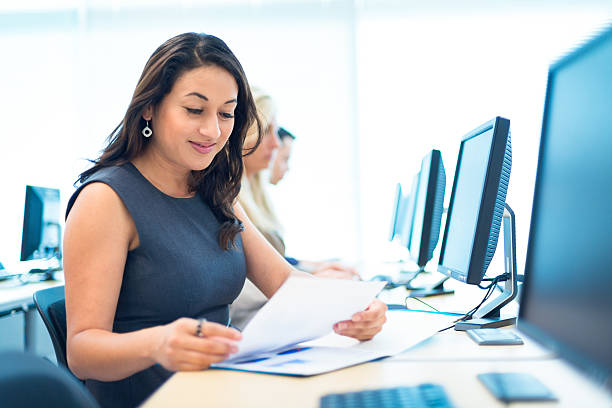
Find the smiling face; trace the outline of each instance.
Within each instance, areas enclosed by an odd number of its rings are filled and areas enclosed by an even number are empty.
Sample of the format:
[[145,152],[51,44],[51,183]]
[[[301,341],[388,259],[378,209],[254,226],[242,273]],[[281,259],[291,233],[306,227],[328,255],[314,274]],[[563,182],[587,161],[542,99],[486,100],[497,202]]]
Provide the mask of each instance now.
[[237,105],[238,86],[233,76],[224,69],[215,65],[209,65],[187,71],[178,78],[170,91],[155,108],[150,107],[143,113],[143,118],[152,122],[153,135],[150,140],[147,153],[153,154],[172,167],[186,171],[206,169],[217,154],[223,149],[234,127],[234,111]]

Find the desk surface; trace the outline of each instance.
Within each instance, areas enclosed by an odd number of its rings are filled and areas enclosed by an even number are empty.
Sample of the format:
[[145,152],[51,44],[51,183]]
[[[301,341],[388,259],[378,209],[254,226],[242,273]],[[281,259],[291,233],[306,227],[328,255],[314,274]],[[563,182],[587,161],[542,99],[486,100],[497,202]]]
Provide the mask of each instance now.
[[[313,408],[318,407],[320,397],[328,393],[355,391],[363,389],[404,385],[414,385],[425,382],[431,382],[443,385],[452,402],[458,407],[500,407],[507,406],[496,400],[477,379],[476,374],[487,372],[527,372],[536,376],[558,396],[559,402],[538,403],[538,407],[558,406],[567,407],[612,407],[612,398],[604,391],[598,388],[560,360],[553,359],[510,361],[506,360],[454,361],[443,360],[433,361],[411,361],[394,358],[343,369],[327,374],[304,378],[217,370],[177,373],[166,383],[144,404],[144,408],[169,407],[199,407],[203,406],[226,407],[282,407]],[[512,406],[535,406],[527,403]],[[452,334],[462,336],[461,332]],[[503,352],[504,346],[498,351]]]
[[26,310],[33,305],[33,294],[39,290],[65,284],[64,283],[63,278],[63,274],[57,274],[56,280],[23,284],[21,284],[15,279],[0,282],[0,312],[13,310],[19,308]]
[[[538,407],[552,406],[573,407],[583,406],[612,408],[612,396],[606,391],[596,386],[568,365],[521,333],[525,342],[524,346],[479,346],[469,338],[465,332],[457,332],[451,329],[437,334],[405,352],[393,357],[311,377],[296,377],[251,373],[223,370],[207,370],[199,372],[181,372],[176,374],[145,402],[143,408],[172,407],[283,407],[314,408],[319,406],[320,397],[328,393],[356,391],[366,389],[433,382],[443,386],[456,407],[501,407],[506,405],[496,400],[479,381],[475,375],[486,372],[528,372],[537,377],[557,395],[559,402],[537,403]],[[425,299],[448,312],[455,307],[472,307],[476,299],[473,293],[465,296],[465,288],[458,287],[459,295]],[[527,406],[533,407],[534,403],[512,404],[516,407]],[[405,292],[399,291],[389,296],[405,297]]]

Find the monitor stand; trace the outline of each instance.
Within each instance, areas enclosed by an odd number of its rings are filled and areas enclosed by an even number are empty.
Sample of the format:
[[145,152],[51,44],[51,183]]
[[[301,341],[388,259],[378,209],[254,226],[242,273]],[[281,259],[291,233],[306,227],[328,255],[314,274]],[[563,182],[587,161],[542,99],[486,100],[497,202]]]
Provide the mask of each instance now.
[[30,270],[25,274],[21,276],[30,276],[37,275],[37,279],[34,281],[38,282],[42,281],[55,280],[54,275],[55,272],[62,271],[62,267],[49,267],[44,269],[38,268],[34,268]]
[[439,281],[431,285],[426,286],[421,288],[415,287],[406,287],[410,290],[409,297],[424,297],[441,295],[454,293],[454,290],[444,288],[444,284],[448,279],[447,275]]
[[433,272],[425,270],[425,266],[419,266],[419,270],[401,270],[397,279],[391,280],[391,276],[382,275],[378,275],[372,279],[377,280],[387,280],[388,282],[384,289],[393,289],[399,287],[403,287],[410,291],[409,297],[424,297],[448,294],[454,293],[454,290],[444,288],[444,282],[449,279],[446,275],[442,279],[435,283],[417,287],[412,285],[412,281],[418,276],[423,273],[429,274]]
[[415,271],[416,270],[401,270],[397,279],[392,282],[398,286],[404,286],[408,289],[412,288],[411,284],[412,280],[413,280],[422,273],[426,272],[425,271],[424,267],[419,267],[419,269]]
[[403,286],[410,291],[409,297],[424,297],[448,294],[454,293],[454,290],[449,290],[444,288],[444,283],[449,278],[445,276],[437,282],[423,286],[413,286],[412,281],[422,273],[430,274],[432,272],[425,270],[425,266],[419,266],[418,271],[401,271],[398,279],[393,282],[394,287]]
[[518,290],[517,286],[516,257],[515,215],[509,205],[505,203],[505,209],[503,217],[504,255],[505,272],[509,275],[509,279],[504,282],[504,287],[501,294],[493,300],[485,304],[474,313],[472,319],[463,321],[457,322],[455,326],[455,330],[462,331],[481,328],[494,328],[512,325],[516,323],[516,316],[510,317],[502,318],[500,314],[501,308],[510,302],[516,297]]

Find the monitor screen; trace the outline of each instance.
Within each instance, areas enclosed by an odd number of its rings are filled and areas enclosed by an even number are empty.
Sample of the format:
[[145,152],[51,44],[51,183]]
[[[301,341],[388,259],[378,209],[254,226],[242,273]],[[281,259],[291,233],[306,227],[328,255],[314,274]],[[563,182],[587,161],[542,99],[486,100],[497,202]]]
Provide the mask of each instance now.
[[399,235],[398,226],[399,226],[398,221],[399,216],[401,209],[403,197],[401,184],[397,182],[395,193],[395,198],[393,204],[393,210],[392,214],[391,221],[389,236],[389,241],[393,241],[395,237]]
[[24,261],[36,259],[46,259],[54,257],[60,257],[61,231],[60,222],[60,197],[59,190],[55,189],[42,187],[26,186],[26,190],[22,236],[21,255],[20,260]]
[[433,256],[433,252],[438,242],[443,210],[446,177],[440,151],[433,150],[422,159],[419,175],[418,187],[414,195],[414,207],[411,233],[408,243],[408,247],[411,257],[422,268]]
[[494,254],[500,229],[509,177],[511,161],[509,130],[509,121],[499,117],[473,130],[463,138],[460,147],[445,229],[438,269],[442,273],[464,282],[479,285]]
[[403,208],[403,216],[400,224],[398,228],[399,230],[398,234],[400,238],[399,241],[402,246],[407,247],[410,241],[413,228],[415,205],[415,199],[418,191],[419,179],[420,181],[419,172],[413,176],[410,193],[404,197],[402,208]]
[[547,345],[612,387],[612,247],[610,239],[612,235],[612,189],[610,179],[612,172],[612,28],[552,66],[549,71],[536,182],[525,271],[525,281],[519,316],[519,328]]

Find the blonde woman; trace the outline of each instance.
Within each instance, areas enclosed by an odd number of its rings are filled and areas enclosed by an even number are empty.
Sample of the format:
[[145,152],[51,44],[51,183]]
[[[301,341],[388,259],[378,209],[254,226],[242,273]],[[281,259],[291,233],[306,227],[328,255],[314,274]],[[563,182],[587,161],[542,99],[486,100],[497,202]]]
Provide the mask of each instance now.
[[[257,87],[252,87],[251,90],[255,101],[257,114],[262,126],[263,134],[260,143],[253,152],[243,158],[244,166],[244,173],[238,200],[249,218],[261,233],[274,248],[293,265],[300,269],[305,270],[319,277],[347,279],[360,278],[355,269],[336,262],[323,262],[298,260],[285,256],[285,245],[282,237],[283,229],[275,213],[265,188],[269,182],[262,172],[270,166],[280,145],[276,120],[277,109],[273,99],[267,94]],[[244,328],[253,315],[267,302],[266,296],[247,280],[241,293],[232,305],[230,310],[232,325],[240,329]],[[247,133],[244,147],[249,150],[257,144],[257,128],[253,125]]]

